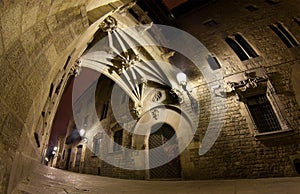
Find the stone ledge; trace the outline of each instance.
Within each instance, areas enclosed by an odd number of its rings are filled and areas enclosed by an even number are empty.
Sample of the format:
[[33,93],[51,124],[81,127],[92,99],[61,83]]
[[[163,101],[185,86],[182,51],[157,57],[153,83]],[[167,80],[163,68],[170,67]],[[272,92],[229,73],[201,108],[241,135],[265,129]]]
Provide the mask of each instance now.
[[274,131],[271,132],[257,133],[254,135],[255,138],[259,140],[266,140],[276,138],[280,138],[289,136],[294,135],[294,130],[292,129],[286,129],[282,130]]

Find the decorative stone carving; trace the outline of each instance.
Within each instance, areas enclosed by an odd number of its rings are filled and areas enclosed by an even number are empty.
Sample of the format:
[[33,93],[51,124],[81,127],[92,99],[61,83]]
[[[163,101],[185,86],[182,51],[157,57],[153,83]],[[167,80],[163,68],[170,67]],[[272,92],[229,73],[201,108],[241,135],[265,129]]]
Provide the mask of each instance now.
[[229,92],[236,92],[238,95],[238,100],[242,100],[247,96],[257,93],[262,93],[266,92],[268,85],[267,87],[268,82],[268,78],[261,77],[256,75],[256,72],[251,72],[249,73],[244,73],[244,75],[245,79],[239,81],[231,82],[233,81],[228,81],[227,84]]
[[118,12],[120,15],[124,16],[129,12],[127,11],[136,5],[136,1],[133,1],[129,3],[130,4],[125,5],[118,10]]
[[266,78],[258,77],[252,77],[254,78],[249,78],[245,80],[243,80],[239,82],[227,82],[228,85],[231,89],[231,91],[234,91],[238,89],[243,92],[244,92],[248,89],[250,88],[254,89],[252,88],[257,88],[259,83],[260,82],[267,81],[267,79]]
[[159,110],[156,108],[155,108],[151,111],[152,117],[153,119],[158,120],[159,114]]
[[112,60],[114,66],[109,68],[108,70],[111,75],[114,71],[115,72],[120,75],[122,74],[123,70],[128,70],[129,67],[134,66],[137,62],[141,61],[140,57],[134,53],[133,52],[130,52],[126,53],[126,58],[122,58],[118,56],[117,58]]
[[78,76],[80,74],[81,68],[81,61],[78,59],[77,58],[74,64],[71,68],[69,72],[69,75],[72,76]]
[[152,102],[158,102],[162,97],[162,92],[161,91],[157,91],[152,98]]
[[162,54],[162,58],[163,58],[167,60],[172,57],[174,56],[175,52],[176,51],[169,51],[171,52],[164,53]]
[[173,97],[178,99],[179,103],[183,103],[183,96],[182,92],[175,88],[173,88],[173,90],[172,88],[170,92]]
[[116,30],[117,26],[117,21],[114,17],[110,16],[109,16],[98,26],[105,32],[111,32],[115,30]]
[[136,116],[139,118],[141,117],[143,110],[142,106],[137,106],[133,107],[133,110]]

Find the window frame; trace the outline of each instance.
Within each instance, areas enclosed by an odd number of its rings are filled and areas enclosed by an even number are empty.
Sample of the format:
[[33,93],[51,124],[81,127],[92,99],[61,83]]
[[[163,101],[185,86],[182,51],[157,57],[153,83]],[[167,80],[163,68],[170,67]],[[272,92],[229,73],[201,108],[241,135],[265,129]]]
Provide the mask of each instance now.
[[285,25],[279,22],[278,22],[270,25],[270,28],[284,44],[289,48],[291,48],[299,46],[299,42],[298,41],[293,34],[293,33],[290,32]]
[[[113,136],[113,152],[117,152],[122,151],[123,141],[124,134],[124,130],[122,129],[114,131]],[[120,139],[121,140],[120,142],[116,142],[116,137],[117,133],[121,134],[121,136],[118,140]],[[120,143],[122,144],[119,144]]]
[[[95,156],[99,156],[101,151],[101,144],[103,137],[103,132],[99,132],[95,134],[93,138],[93,152]],[[97,142],[96,145],[97,143],[98,147],[96,150],[95,142]]]
[[265,92],[260,92],[254,95],[248,95],[246,98],[252,97],[260,95],[265,95],[267,99],[270,104],[273,111],[280,126],[280,129],[272,131],[262,132],[260,130],[257,125],[253,116],[253,114],[249,108],[249,105],[244,100],[243,102],[245,106],[249,116],[251,120],[252,129],[254,132],[254,134],[255,136],[260,135],[266,135],[288,130],[285,119],[280,110],[280,108],[277,102],[279,102],[278,101],[274,95],[274,89],[271,84],[269,80],[267,82],[267,88]]
[[241,34],[239,33],[237,33],[232,36],[228,36],[224,39],[227,44],[234,52],[242,62],[245,61],[259,57],[258,53],[251,43]]
[[[251,133],[256,139],[267,139],[284,136],[291,135],[293,131],[289,126],[283,111],[283,107],[279,99],[273,86],[262,68],[260,68],[247,73],[246,72],[242,72],[233,76],[226,78],[226,81],[229,87],[229,91],[234,92],[236,96],[238,101],[240,101],[240,112],[243,117],[246,118],[247,123]],[[280,125],[280,129],[278,130],[267,132],[261,132],[259,131],[251,112],[247,104],[246,98],[253,96],[262,95],[265,94],[271,106]]]

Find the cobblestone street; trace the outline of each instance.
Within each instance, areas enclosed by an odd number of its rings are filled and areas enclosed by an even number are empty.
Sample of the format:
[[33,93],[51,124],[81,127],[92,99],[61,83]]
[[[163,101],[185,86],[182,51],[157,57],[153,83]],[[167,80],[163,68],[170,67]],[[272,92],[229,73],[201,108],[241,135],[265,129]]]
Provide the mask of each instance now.
[[27,179],[21,182],[13,193],[28,193],[32,194],[39,193],[56,193],[61,194],[66,193],[77,194],[81,193],[110,194],[132,193],[153,194],[181,193],[182,194],[190,193],[213,194],[298,194],[300,191],[300,177],[288,178],[274,178],[264,179],[242,180],[231,180],[187,181],[152,181],[130,180],[125,180],[89,175],[74,173],[39,165]]

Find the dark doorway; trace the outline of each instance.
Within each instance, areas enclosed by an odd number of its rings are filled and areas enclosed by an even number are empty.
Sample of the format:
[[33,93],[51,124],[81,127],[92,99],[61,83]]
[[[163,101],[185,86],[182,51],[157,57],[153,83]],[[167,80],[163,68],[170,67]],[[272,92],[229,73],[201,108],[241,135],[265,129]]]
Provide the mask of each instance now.
[[295,169],[298,175],[299,173],[300,175],[300,159],[296,159],[293,161]]
[[150,167],[159,164],[164,162],[162,161],[169,161],[169,162],[161,166],[154,168],[150,169],[150,179],[172,179],[181,177],[181,169],[179,152],[177,138],[175,132],[173,128],[167,124],[158,124],[153,126],[151,130],[151,134],[149,138],[149,150],[150,148],[149,156],[149,161]]
[[82,145],[78,145],[80,146],[77,146],[77,152],[76,156],[75,167],[79,167],[80,165],[82,150]]
[[66,163],[66,170],[70,169],[69,168],[70,159],[71,155],[71,147],[70,149],[69,147],[68,152]]

